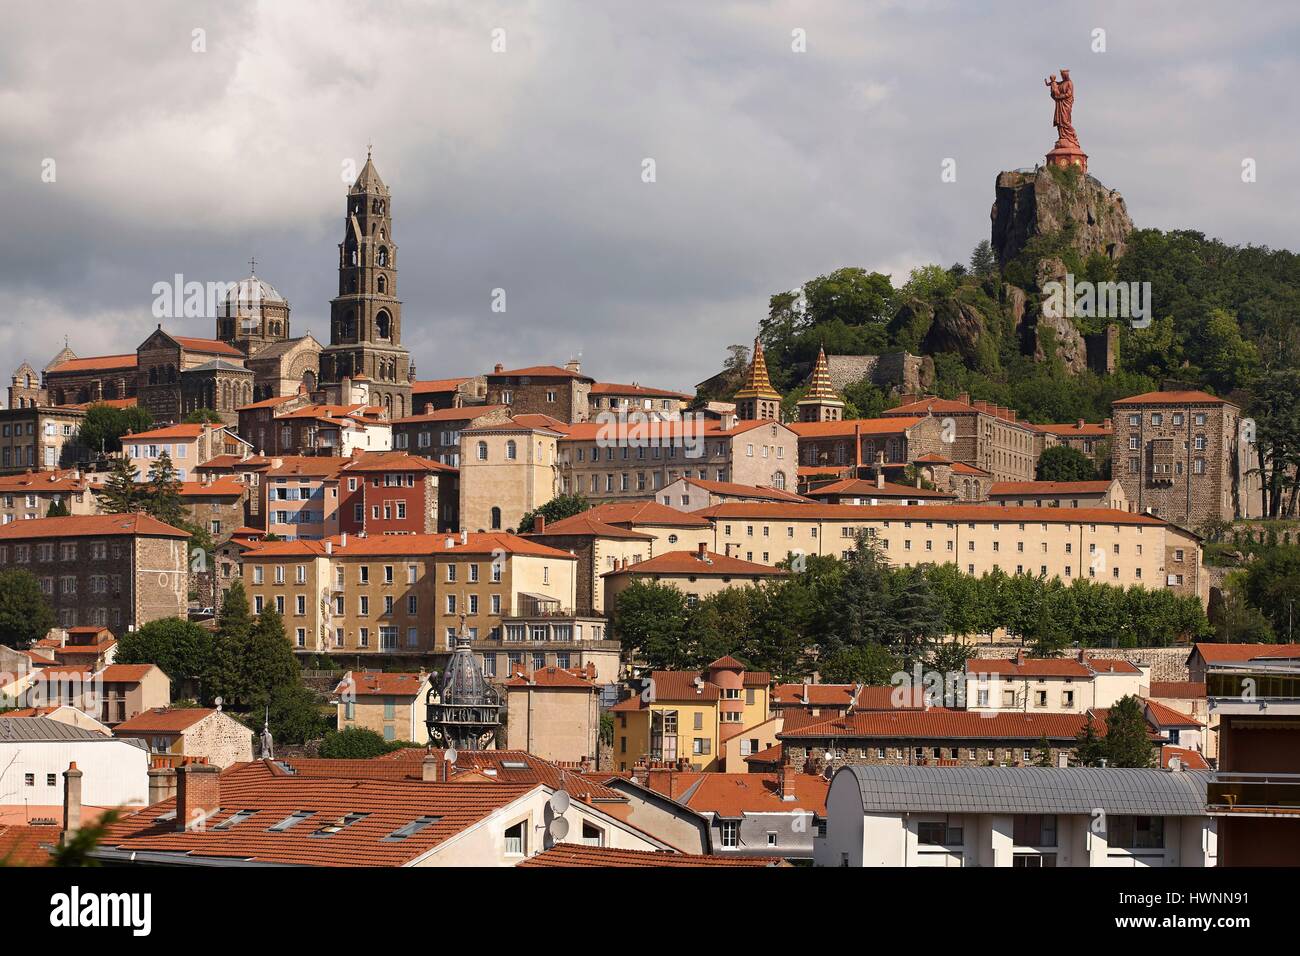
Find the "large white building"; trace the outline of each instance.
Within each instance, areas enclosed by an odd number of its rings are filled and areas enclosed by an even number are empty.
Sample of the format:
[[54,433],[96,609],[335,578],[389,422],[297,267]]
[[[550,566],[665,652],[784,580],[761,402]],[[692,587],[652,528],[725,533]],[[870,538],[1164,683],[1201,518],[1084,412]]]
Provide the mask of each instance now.
[[922,867],[1209,867],[1217,864],[1217,822],[1205,813],[1209,772],[1127,768],[937,767],[850,764],[833,776],[828,795],[826,836],[814,840],[814,859],[817,866]]

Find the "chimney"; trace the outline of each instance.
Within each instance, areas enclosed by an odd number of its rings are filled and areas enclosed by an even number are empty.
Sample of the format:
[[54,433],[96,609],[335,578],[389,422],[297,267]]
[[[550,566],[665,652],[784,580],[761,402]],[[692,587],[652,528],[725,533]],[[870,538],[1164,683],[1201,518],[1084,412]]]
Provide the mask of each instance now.
[[332,555],[332,541],[328,539],[324,543],[324,547],[326,555]]
[[422,764],[422,780],[425,782],[437,782],[439,777],[439,767],[440,761],[433,751],[429,751],[423,759]]
[[1024,652],[1023,648],[1017,650],[1015,658],[1015,662],[1017,666],[1023,665],[1024,661]]
[[955,400],[961,404],[970,405],[970,397],[968,392],[960,392]]
[[633,781],[642,787],[647,786],[648,782],[648,766],[644,761],[639,760],[634,763],[631,776]]
[[220,808],[220,794],[219,771],[215,764],[187,763],[178,768],[177,778],[176,815],[175,825],[177,831],[190,830],[202,825],[205,820]]
[[67,770],[63,773],[64,781],[64,799],[63,830],[65,839],[74,834],[81,828],[82,820],[82,774],[74,760],[69,765]]
[[703,541],[698,544],[697,555],[698,559],[702,561],[706,559],[706,545]]
[[858,477],[858,469],[862,467],[861,444],[861,425],[860,421],[855,421],[854,426],[854,465],[855,469],[854,476]]
[[468,529],[461,529],[460,536],[460,542],[463,546],[468,544]]
[[541,514],[534,515],[533,528],[533,534],[541,534],[545,533],[545,529],[546,523],[545,516]]
[[805,681],[802,686],[802,694],[801,696],[803,704],[807,705],[809,701],[808,685]]
[[885,484],[885,476],[882,468],[877,467],[875,471],[875,482],[877,489],[883,489]]
[[148,770],[149,804],[153,805],[174,796],[177,791],[177,770],[173,767],[157,766]]
[[504,370],[504,366],[500,363],[496,363],[494,369],[494,374],[501,374]]
[[1103,422],[1103,427],[1108,430],[1113,429],[1113,423],[1111,418],[1105,418]]
[[783,750],[783,758],[778,767],[777,776],[777,785],[782,801],[794,802],[796,798],[795,785],[795,769],[788,765],[784,757],[784,747]]
[[1084,419],[1081,418],[1077,420],[1077,427],[1082,430],[1085,424]]
[[581,364],[579,359],[575,358],[571,358],[565,365],[565,369],[572,372],[577,373],[581,373]]

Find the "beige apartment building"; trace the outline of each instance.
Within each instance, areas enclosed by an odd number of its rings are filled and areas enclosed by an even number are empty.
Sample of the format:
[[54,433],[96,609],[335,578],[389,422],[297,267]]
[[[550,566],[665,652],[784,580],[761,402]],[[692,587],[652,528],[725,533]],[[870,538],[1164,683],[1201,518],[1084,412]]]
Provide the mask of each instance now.
[[593,679],[596,675],[593,667],[576,671],[550,666],[525,674],[519,674],[506,681],[507,731],[506,750],[525,752],[549,761],[576,763],[597,758],[599,748],[600,723],[598,689]]
[[157,618],[186,616],[189,570],[187,541],[191,535],[144,514],[119,515],[79,515],[12,522],[0,528],[0,570],[20,569],[35,575],[62,628],[91,625],[109,628],[116,636]]
[[55,407],[31,405],[0,409],[0,473],[21,472],[28,469],[52,469],[73,467],[89,461],[92,453],[78,441],[77,435],[86,412],[86,406],[69,406]]
[[88,515],[96,512],[97,504],[89,474],[76,470],[51,470],[27,472],[0,477],[0,524],[7,524],[16,520],[29,520],[46,517],[51,506],[57,502],[65,506],[71,515]]
[[558,476],[560,493],[575,493],[597,501],[652,498],[677,481],[686,478],[794,491],[798,481],[798,437],[789,426],[770,420],[741,420],[729,415],[723,419],[649,420],[605,419],[566,427],[559,443]]
[[1125,660],[1089,656],[1081,651],[1073,657],[1049,658],[1027,658],[1022,651],[1012,658],[975,658],[967,662],[965,680],[966,710],[983,712],[1016,711],[1027,713],[1059,713],[1082,714],[1095,708],[1109,708],[1124,696],[1146,697],[1150,686],[1150,667]]
[[787,573],[771,567],[708,551],[702,543],[695,551],[670,551],[639,562],[625,564],[603,575],[606,590],[605,605],[612,612],[617,605],[618,596],[634,582],[643,581],[673,586],[685,594],[690,605],[729,588],[756,585],[781,577]]
[[1120,586],[1167,587],[1180,594],[1193,594],[1207,602],[1209,583],[1202,567],[1198,536],[1153,516],[1108,509],[1062,509],[949,505],[901,506],[794,505],[732,503],[696,512],[714,523],[714,551],[753,562],[775,564],[797,553],[841,556],[851,550],[857,531],[864,529],[890,563],[897,566],[952,563],[964,572],[979,577],[994,570],[1060,578],[1067,583],[1081,577]]
[[338,731],[356,728],[371,730],[389,741],[400,740],[428,744],[427,712],[428,674],[423,671],[407,672],[349,671],[335,689]]
[[576,556],[509,533],[462,534],[454,535],[335,536],[328,539],[260,542],[241,555],[242,575],[255,612],[272,605],[284,616],[287,634],[296,651],[334,654],[420,657],[451,652],[458,629],[463,627],[489,678],[504,678],[520,667],[530,672],[543,666],[580,667],[595,664],[602,683],[618,679],[618,644],[607,639],[604,618],[578,608]]
[[1260,475],[1251,473],[1260,463],[1249,436],[1250,428],[1237,405],[1202,391],[1168,391],[1149,392],[1113,402],[1115,436],[1112,446],[1112,473],[1122,483],[1131,510],[1153,514],[1193,529],[1212,518],[1230,521],[1236,518],[1261,517],[1263,507]]
[[1128,500],[1121,483],[1116,479],[1111,480],[1064,482],[1040,481],[1018,482],[994,482],[988,492],[989,503],[1004,506],[1062,508],[1113,508],[1128,511]]
[[500,421],[487,422],[463,429],[460,436],[460,493],[459,512],[461,527],[476,532],[512,530],[526,513],[550,501],[556,494],[557,442],[562,436],[563,424],[543,415],[522,415]]

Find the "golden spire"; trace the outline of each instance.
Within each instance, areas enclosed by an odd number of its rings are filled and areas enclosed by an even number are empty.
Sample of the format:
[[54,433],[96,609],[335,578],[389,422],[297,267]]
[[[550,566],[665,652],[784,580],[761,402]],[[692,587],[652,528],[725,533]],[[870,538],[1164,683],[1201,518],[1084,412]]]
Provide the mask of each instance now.
[[781,396],[771,385],[760,340],[755,337],[753,357],[744,386],[734,396],[737,400],[744,399],[762,399],[780,401]]
[[819,353],[811,375],[809,388],[805,395],[797,404],[825,403],[844,404],[835,391],[831,383],[828,364],[823,348],[819,348]]

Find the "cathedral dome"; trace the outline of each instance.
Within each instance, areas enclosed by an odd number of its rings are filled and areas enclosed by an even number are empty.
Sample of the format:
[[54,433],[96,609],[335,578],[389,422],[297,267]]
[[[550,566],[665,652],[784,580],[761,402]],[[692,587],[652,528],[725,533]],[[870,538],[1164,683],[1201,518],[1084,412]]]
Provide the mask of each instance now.
[[280,293],[266,281],[255,275],[250,275],[234,284],[223,302],[221,314],[226,317],[232,317],[236,315],[251,316],[260,316],[264,304],[287,307],[288,303]]

